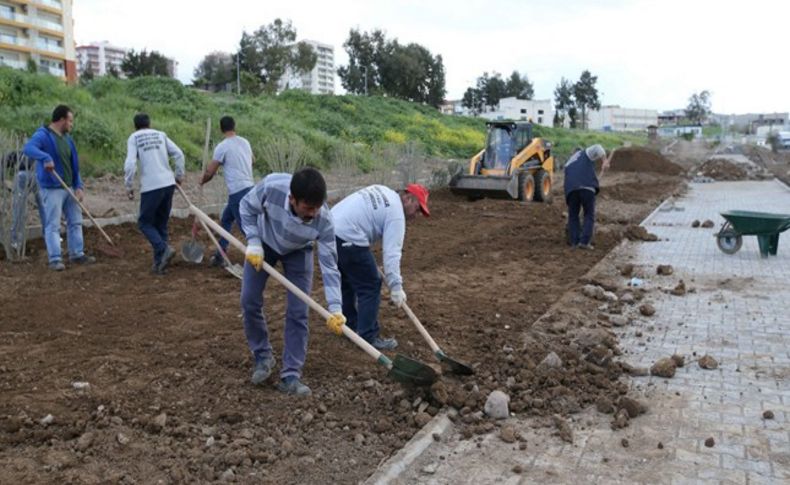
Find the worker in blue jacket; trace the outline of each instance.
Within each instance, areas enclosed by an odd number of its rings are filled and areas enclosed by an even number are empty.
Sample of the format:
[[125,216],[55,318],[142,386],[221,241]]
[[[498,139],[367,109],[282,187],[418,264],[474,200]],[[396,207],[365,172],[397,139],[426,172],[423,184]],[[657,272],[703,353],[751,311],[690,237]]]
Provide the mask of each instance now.
[[65,268],[62,257],[59,232],[61,217],[65,213],[67,225],[67,243],[70,262],[74,264],[92,264],[96,259],[84,253],[84,246],[82,226],[82,213],[79,205],[67,192],[52,173],[57,173],[64,182],[74,191],[77,198],[81,201],[84,196],[84,187],[80,175],[77,149],[70,135],[73,128],[74,118],[73,112],[68,106],[60,105],[53,110],[50,124],[39,128],[28,141],[24,148],[24,154],[37,162],[36,172],[39,189],[44,208],[45,227],[44,232],[47,251],[49,269],[62,272]]
[[[568,226],[570,243],[572,247],[588,250],[594,249],[591,243],[594,228],[595,214],[595,198],[599,190],[599,182],[595,170],[595,164],[598,160],[602,160],[602,166],[601,173],[608,168],[610,160],[606,158],[606,152],[601,145],[597,144],[584,149],[576,151],[564,165],[564,188],[566,203],[568,207]],[[584,223],[580,225],[579,215],[582,210],[584,211]]]

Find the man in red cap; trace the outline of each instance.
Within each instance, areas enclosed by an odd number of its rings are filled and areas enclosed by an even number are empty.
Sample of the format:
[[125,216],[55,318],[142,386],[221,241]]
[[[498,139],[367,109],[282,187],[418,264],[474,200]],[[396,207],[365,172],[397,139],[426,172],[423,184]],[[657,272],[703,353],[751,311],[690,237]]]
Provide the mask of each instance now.
[[383,252],[384,273],[392,302],[399,307],[407,300],[400,272],[400,264],[407,220],[411,220],[420,212],[429,217],[428,200],[428,190],[420,184],[409,184],[401,194],[381,185],[372,185],[350,195],[333,207],[332,212],[337,240],[338,264],[341,275],[343,314],[347,319],[346,325],[379,350],[391,350],[397,347],[397,341],[393,338],[381,338],[378,318],[382,280],[374,257],[369,247],[381,240]]

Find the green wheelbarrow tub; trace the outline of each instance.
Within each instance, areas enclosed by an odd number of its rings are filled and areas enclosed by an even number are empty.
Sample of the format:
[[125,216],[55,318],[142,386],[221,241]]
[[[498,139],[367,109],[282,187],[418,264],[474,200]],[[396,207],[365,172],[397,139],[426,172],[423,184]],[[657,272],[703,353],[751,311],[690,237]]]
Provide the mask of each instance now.
[[790,215],[749,211],[734,210],[721,213],[722,217],[727,221],[717,235],[717,242],[721,250],[728,254],[733,254],[741,248],[741,236],[746,235],[753,235],[757,236],[761,256],[777,255],[779,234],[790,228]]

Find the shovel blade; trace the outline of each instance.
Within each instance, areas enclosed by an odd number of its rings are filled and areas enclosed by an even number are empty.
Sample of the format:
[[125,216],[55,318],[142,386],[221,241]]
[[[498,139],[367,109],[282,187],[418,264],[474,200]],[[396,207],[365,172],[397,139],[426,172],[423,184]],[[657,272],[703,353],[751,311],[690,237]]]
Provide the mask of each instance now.
[[99,242],[96,247],[98,251],[104,255],[114,258],[124,258],[124,253],[122,249],[116,246],[113,246],[107,243]]
[[451,372],[458,375],[474,375],[474,369],[470,366],[454,359],[444,354],[441,350],[436,352],[436,355],[440,362],[448,366]]
[[428,365],[414,359],[398,354],[397,354],[393,362],[392,367],[387,375],[394,380],[404,384],[421,387],[430,386],[437,381],[439,376],[433,368]]
[[243,279],[243,269],[240,265],[236,264],[231,264],[233,265],[225,266],[225,270],[235,277],[239,279]]
[[181,247],[181,255],[184,260],[188,262],[198,264],[202,262],[204,255],[204,248],[202,244],[194,240],[190,240],[183,243]]

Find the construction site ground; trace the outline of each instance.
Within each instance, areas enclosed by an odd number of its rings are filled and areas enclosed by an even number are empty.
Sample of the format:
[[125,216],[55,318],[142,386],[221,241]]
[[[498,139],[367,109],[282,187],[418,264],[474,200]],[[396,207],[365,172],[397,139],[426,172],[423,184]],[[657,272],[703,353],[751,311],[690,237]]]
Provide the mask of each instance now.
[[[756,236],[746,236],[741,251],[731,256],[718,250],[713,235],[724,221],[718,213],[727,210],[777,211],[790,209],[790,188],[774,180],[692,184],[686,196],[670,199],[644,221],[643,226],[660,238],[654,242],[624,242],[593,268],[587,276],[611,288],[625,288],[636,276],[645,298],[656,311],[647,317],[632,306],[624,306],[625,325],[612,325],[623,353],[619,358],[643,370],[670,356],[682,357],[683,365],[673,371],[674,376],[639,375],[628,379],[628,395],[644,405],[644,413],[623,428],[613,425],[612,416],[592,407],[569,418],[565,432],[556,419],[521,415],[498,422],[494,431],[470,438],[440,415],[427,428],[438,431],[435,441],[429,436],[418,454],[403,453],[373,476],[369,483],[428,484],[476,483],[720,483],[725,484],[788,483],[790,479],[790,434],[787,427],[790,405],[787,298],[790,279],[790,251],[780,243],[778,255],[760,259]],[[587,298],[581,291],[569,292],[549,313],[563,314]],[[715,220],[713,228],[692,227],[694,220]],[[598,314],[611,313],[607,303],[599,302]],[[709,356],[716,360],[716,365],[703,364]],[[657,267],[673,267],[658,274]],[[622,274],[628,264],[634,269]],[[414,442],[404,449],[416,449]]]
[[[439,189],[431,194],[432,218],[418,220],[408,228],[402,267],[410,306],[449,355],[474,365],[477,375],[461,378],[446,374],[431,390],[407,389],[388,380],[383,370],[351,343],[330,333],[316,314],[311,314],[311,340],[303,379],[314,391],[307,400],[283,396],[270,385],[260,388],[249,384],[251,361],[242,330],[238,298],[240,282],[222,270],[176,262],[165,277],[150,275],[150,247],[132,224],[107,228],[126,254],[122,259],[99,258],[97,265],[53,273],[47,270],[41,241],[32,241],[30,262],[0,265],[0,465],[5,483],[171,483],[231,480],[246,483],[350,483],[364,480],[442,409],[456,408],[467,419],[457,422],[466,435],[482,435],[495,429],[495,422],[478,418],[488,393],[499,388],[511,394],[511,409],[524,416],[571,415],[605,398],[615,398],[629,391],[621,379],[624,367],[592,368],[583,355],[600,347],[619,352],[615,340],[601,329],[594,302],[576,298],[563,308],[563,315],[533,329],[533,323],[570,290],[576,290],[585,275],[665,198],[681,193],[682,177],[654,172],[611,172],[603,176],[594,251],[572,250],[565,243],[565,211],[559,178],[554,205],[502,200],[470,202]],[[410,322],[397,310],[384,303],[381,316],[384,335],[398,338],[400,352],[432,363],[432,355]],[[274,350],[281,350],[285,291],[271,280],[265,296]],[[565,369],[547,371],[537,364],[550,348],[566,362]],[[172,220],[171,233],[176,246],[188,237],[191,221]],[[100,238],[94,228],[86,231],[87,248],[95,248]],[[312,295],[324,301],[318,270]]]

